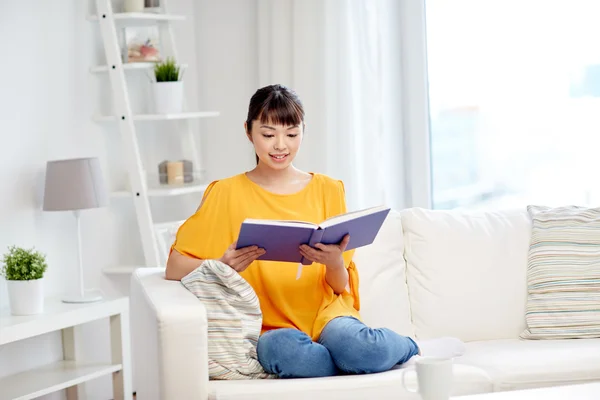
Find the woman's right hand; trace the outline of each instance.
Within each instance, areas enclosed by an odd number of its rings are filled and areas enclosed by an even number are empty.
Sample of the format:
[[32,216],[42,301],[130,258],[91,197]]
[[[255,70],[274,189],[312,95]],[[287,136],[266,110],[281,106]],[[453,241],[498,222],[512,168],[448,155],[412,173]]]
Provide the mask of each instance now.
[[239,249],[236,250],[236,241],[230,245],[221,258],[218,260],[228,265],[239,273],[243,271],[255,260],[266,252],[265,250],[256,246],[250,246]]

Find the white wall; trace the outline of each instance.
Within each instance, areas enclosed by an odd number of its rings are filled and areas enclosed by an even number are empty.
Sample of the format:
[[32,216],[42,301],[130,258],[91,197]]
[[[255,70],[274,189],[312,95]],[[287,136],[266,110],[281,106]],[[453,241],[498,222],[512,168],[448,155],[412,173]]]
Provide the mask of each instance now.
[[[97,26],[85,19],[89,9],[94,10],[94,2],[68,1],[51,2],[37,0],[25,2],[0,2],[0,48],[2,52],[0,95],[0,198],[0,252],[12,244],[28,247],[33,246],[47,254],[49,268],[46,275],[45,289],[48,295],[60,295],[72,287],[77,260],[73,251],[76,238],[74,219],[70,213],[44,213],[41,208],[45,162],[50,159],[90,156],[100,157],[110,187],[117,189],[127,183],[116,129],[97,125],[90,118],[97,110],[110,110],[110,95],[107,78],[88,73],[89,66],[103,62],[103,51]],[[171,12],[187,15],[189,20],[175,25],[181,61],[191,65],[186,77],[189,106],[221,111],[221,118],[196,122],[206,148],[203,152],[210,180],[237,173],[253,165],[253,154],[245,139],[243,127],[249,99],[257,87],[258,77],[256,57],[256,1],[170,0]],[[101,289],[108,295],[127,294],[128,277],[105,276],[100,270],[105,266],[143,262],[132,207],[124,200],[117,200],[105,209],[91,210],[82,214],[83,253],[87,286]],[[0,377],[57,360],[61,357],[60,335],[51,334],[0,347]],[[103,321],[85,326],[79,332],[84,339],[78,350],[81,357],[87,360],[108,361],[108,323]],[[171,144],[179,142],[176,135],[166,137],[157,132],[148,132],[143,146],[150,152],[144,158],[153,162],[167,157],[157,152],[165,140]],[[110,399],[110,381],[107,377],[86,385],[88,399]],[[167,207],[186,215],[192,212],[199,198],[191,197],[182,200],[184,207]],[[7,307],[6,283],[0,279],[0,307]],[[164,203],[155,202],[152,207],[162,219],[166,218]]]
[[282,84],[294,89],[303,103],[306,127],[302,145],[295,162],[298,168],[311,172],[328,173],[328,151],[337,149],[329,149],[326,112],[326,93],[327,87],[325,83],[327,61],[325,45],[326,38],[325,23],[326,2],[319,0],[258,0],[258,46],[259,86]]
[[215,109],[221,112],[221,116],[216,119],[206,120],[204,125],[206,144],[204,154],[210,180],[230,176],[252,168],[255,162],[252,148],[245,135],[243,125],[247,115],[249,100],[258,88],[257,37],[256,15],[257,9],[257,1],[235,0],[197,0],[195,12],[197,49],[197,64],[200,78],[198,82],[198,99],[201,109]]

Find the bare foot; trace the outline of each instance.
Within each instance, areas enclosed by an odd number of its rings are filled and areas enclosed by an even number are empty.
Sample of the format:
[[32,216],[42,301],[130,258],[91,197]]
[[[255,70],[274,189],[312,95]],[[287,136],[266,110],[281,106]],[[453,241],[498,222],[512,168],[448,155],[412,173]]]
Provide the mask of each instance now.
[[449,358],[458,357],[464,354],[466,350],[465,344],[459,339],[452,337],[443,337],[437,338],[416,341],[419,348],[419,355],[424,356]]

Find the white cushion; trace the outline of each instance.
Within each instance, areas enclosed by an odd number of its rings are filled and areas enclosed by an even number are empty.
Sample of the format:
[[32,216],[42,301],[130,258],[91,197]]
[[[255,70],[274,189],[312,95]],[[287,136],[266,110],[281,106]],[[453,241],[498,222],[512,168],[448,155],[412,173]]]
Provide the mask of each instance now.
[[357,249],[353,258],[359,274],[359,291],[361,299],[361,315],[365,323],[373,328],[386,327],[402,335],[414,337],[414,331],[411,321],[406,275],[402,226],[400,214],[396,211],[391,210],[372,245]]
[[[233,381],[209,381],[209,399],[228,400],[242,399],[247,400],[307,400],[358,400],[371,399],[384,400],[388,399],[401,400],[418,400],[419,396],[405,390],[402,385],[402,375],[404,368],[398,368],[383,373],[360,375],[350,375],[322,378],[317,378]],[[453,395],[462,395],[491,392],[493,385],[488,375],[479,368],[465,365],[455,365]],[[407,385],[412,391],[417,387],[415,373],[409,370],[406,377]]]
[[417,338],[423,339],[448,335],[457,337],[465,341],[518,338],[525,327],[526,285],[526,266],[531,224],[526,210],[489,212],[429,210],[414,208],[401,211],[407,266],[407,278],[412,316]]
[[176,238],[177,232],[180,227],[186,220],[179,220],[177,221],[154,224],[156,239],[158,244],[158,248],[160,260],[159,266],[163,267],[166,266],[172,244],[173,244]]
[[510,390],[588,382],[600,380],[600,339],[546,340],[525,340],[513,339],[482,342],[472,342],[466,344],[467,350],[464,356],[458,358],[456,362],[477,366],[485,370],[495,382],[495,390]]

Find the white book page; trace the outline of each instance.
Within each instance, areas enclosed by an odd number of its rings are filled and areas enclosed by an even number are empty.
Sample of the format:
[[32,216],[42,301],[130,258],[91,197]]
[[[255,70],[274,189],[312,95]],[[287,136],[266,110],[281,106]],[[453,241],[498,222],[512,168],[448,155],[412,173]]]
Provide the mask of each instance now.
[[319,226],[322,228],[325,228],[331,226],[360,217],[372,214],[388,209],[388,207],[384,206],[378,206],[360,210],[351,212],[333,217],[329,218],[321,223]]
[[262,225],[281,226],[293,227],[310,228],[317,228],[317,225],[312,223],[301,221],[280,221],[276,220],[256,219],[245,219],[243,223],[252,224]]

